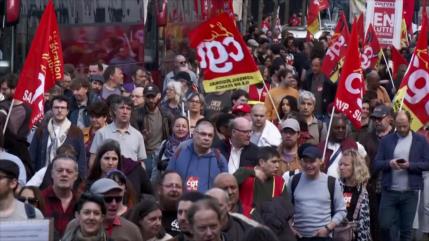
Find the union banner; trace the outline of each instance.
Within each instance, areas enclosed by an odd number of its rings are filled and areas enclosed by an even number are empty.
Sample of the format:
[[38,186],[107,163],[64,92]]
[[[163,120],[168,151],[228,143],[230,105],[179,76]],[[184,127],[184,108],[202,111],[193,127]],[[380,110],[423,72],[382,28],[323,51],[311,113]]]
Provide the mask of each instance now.
[[236,27],[232,18],[227,13],[223,13],[206,21],[194,29],[189,35],[190,43],[191,47],[196,48],[199,62],[204,74],[203,84],[205,92],[210,92],[223,91],[242,87],[261,82],[263,78],[252,57],[241,35]]

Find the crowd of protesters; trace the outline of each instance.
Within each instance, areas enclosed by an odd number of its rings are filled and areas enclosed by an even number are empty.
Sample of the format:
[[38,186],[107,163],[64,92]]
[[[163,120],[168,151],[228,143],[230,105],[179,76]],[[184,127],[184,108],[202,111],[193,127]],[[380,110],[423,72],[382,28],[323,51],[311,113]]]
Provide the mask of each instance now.
[[[403,67],[391,82],[387,73],[388,64],[381,60],[377,68],[364,71],[366,89],[362,105],[362,129],[355,129],[341,113],[332,112],[337,85],[321,72],[324,54],[332,36],[326,32],[317,40],[306,42],[295,38],[287,32],[274,34],[252,25],[244,37],[250,51],[260,69],[264,82],[234,90],[206,94],[201,87],[202,73],[190,57],[176,54],[173,67],[159,84],[155,84],[150,73],[142,67],[135,68],[129,76],[124,76],[123,65],[100,63],[89,64],[87,75],[81,75],[69,64],[65,64],[65,78],[45,94],[44,117],[32,131],[28,127],[32,110],[20,101],[11,102],[17,83],[17,74],[1,76],[0,131],[5,127],[7,113],[11,114],[5,132],[0,134],[0,222],[38,218],[53,218],[55,240],[73,241],[80,240],[148,241],[165,240],[197,241],[310,240],[339,240],[335,234],[348,223],[354,224],[352,241],[429,240],[429,132],[424,128],[418,132],[410,130],[410,115],[403,111],[393,112],[391,101],[405,72]],[[413,48],[414,39],[410,47],[400,50],[409,61]],[[390,58],[389,50],[385,48],[386,58]]]

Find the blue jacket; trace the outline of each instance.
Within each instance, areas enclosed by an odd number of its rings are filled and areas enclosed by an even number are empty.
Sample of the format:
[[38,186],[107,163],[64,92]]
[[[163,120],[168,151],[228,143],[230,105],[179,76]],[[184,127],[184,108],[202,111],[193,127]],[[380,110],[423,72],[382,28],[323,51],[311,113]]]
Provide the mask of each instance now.
[[178,148],[174,156],[170,159],[167,170],[175,171],[179,173],[184,183],[186,190],[190,191],[194,191],[196,190],[203,193],[213,186],[214,179],[219,173],[228,171],[228,168],[226,160],[222,154],[214,148],[207,154],[199,155],[194,151],[193,140],[189,140],[182,143]]
[[[409,188],[412,190],[420,190],[423,188],[423,184],[422,171],[426,171],[429,170],[429,145],[424,137],[412,132],[412,141],[411,148],[408,159],[409,163],[408,175],[409,179]],[[375,172],[382,171],[382,184],[383,188],[390,188],[392,184],[392,170],[389,164],[393,158],[393,154],[397,143],[399,138],[398,133],[391,133],[381,139],[374,162],[374,168]]]

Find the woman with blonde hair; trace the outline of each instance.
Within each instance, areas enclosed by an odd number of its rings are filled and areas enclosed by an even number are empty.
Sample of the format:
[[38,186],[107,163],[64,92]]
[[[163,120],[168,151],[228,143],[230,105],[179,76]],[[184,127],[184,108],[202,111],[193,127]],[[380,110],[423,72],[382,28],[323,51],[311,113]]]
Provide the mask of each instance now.
[[356,223],[355,237],[354,241],[371,241],[370,226],[369,200],[366,185],[370,177],[369,170],[364,159],[357,150],[351,149],[343,152],[343,155],[339,163],[339,172],[340,180],[343,186],[343,195],[347,210],[347,221]]

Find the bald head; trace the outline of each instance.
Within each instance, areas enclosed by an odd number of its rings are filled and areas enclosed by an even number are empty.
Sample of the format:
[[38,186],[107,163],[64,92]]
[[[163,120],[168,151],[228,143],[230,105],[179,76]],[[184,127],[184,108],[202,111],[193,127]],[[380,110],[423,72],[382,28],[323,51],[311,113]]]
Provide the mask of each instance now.
[[224,190],[228,195],[230,211],[234,210],[239,200],[238,185],[236,178],[231,174],[224,172],[226,173],[221,173],[217,175],[214,181],[214,187]]
[[252,120],[253,128],[255,131],[262,131],[265,125],[266,121],[266,108],[264,104],[256,104],[258,105],[254,105],[252,109],[251,116]]
[[219,204],[221,211],[222,215],[221,216],[222,220],[225,220],[229,211],[229,208],[230,206],[228,194],[223,190],[219,188],[212,188],[207,191],[206,194],[207,195],[217,200]]
[[233,146],[237,148],[241,148],[241,147],[249,145],[250,142],[250,138],[252,130],[252,126],[251,122],[247,119],[243,117],[236,117],[231,123],[231,141]]
[[368,88],[370,90],[376,90],[380,85],[380,78],[378,72],[374,70],[372,70],[372,71],[368,73],[366,77]]
[[410,123],[411,117],[410,119],[410,114],[402,110],[401,110],[397,112],[395,116],[395,123],[396,129],[398,134],[403,137],[407,136],[410,132]]

